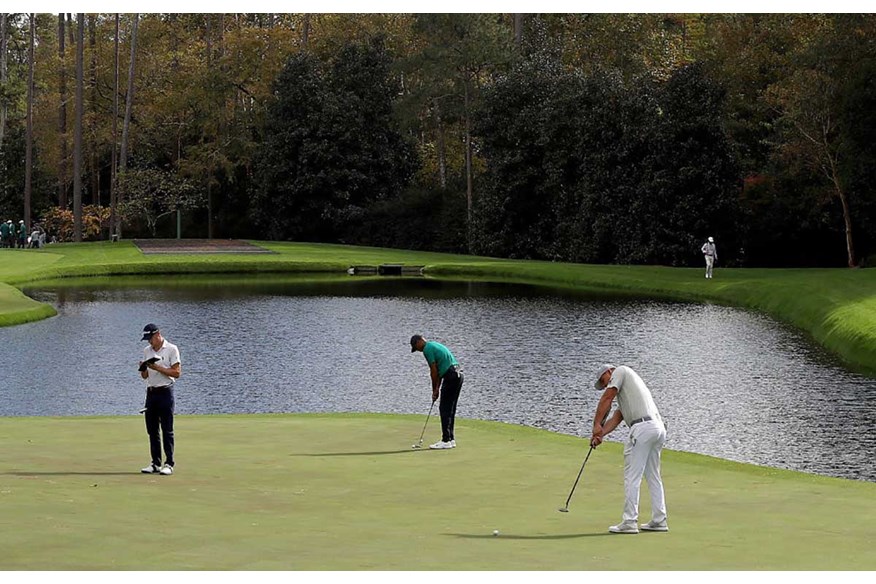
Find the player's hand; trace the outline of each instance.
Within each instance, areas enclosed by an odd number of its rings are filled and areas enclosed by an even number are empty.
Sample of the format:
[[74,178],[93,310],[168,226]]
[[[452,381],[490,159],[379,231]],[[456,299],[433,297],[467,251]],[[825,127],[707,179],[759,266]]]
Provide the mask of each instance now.
[[600,436],[595,435],[591,437],[591,447],[596,448],[603,442],[603,438]]
[[432,395],[432,401],[433,403],[438,400],[439,396],[439,390],[433,390]]

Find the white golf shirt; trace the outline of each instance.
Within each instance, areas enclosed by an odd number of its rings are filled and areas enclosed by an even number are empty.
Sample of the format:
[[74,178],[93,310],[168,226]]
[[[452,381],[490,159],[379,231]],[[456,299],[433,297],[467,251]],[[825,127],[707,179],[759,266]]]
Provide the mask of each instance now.
[[[154,364],[162,367],[169,368],[180,362],[180,355],[177,346],[169,342],[165,339],[161,347],[156,351],[153,350],[151,344],[145,347],[143,360],[144,362],[154,357],[159,357],[161,360]],[[174,378],[152,369],[147,368],[148,376],[145,380],[147,387],[154,387],[170,385],[174,383]]]
[[648,416],[659,420],[659,412],[649,389],[639,375],[633,370],[626,366],[617,366],[613,372],[610,381],[606,384],[606,388],[615,387],[618,391],[617,395],[618,405],[625,421],[628,425],[633,421]]

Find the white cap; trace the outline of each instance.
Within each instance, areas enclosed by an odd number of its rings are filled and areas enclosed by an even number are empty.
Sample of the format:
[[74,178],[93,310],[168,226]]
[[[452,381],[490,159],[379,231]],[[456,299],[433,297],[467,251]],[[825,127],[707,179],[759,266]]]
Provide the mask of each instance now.
[[708,238],[708,242],[712,243],[714,242],[713,237],[709,236]]
[[611,369],[615,369],[614,365],[606,363],[600,366],[597,371],[594,384],[595,389],[600,390],[604,388],[600,381],[605,372]]

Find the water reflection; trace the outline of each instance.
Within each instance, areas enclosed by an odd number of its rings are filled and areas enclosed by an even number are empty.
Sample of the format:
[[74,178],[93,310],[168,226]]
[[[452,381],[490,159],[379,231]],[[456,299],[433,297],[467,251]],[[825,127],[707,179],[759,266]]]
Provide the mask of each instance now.
[[[184,375],[177,389],[178,413],[227,413],[352,411],[426,413],[430,398],[428,371],[420,354],[411,355],[406,342],[414,331],[449,345],[465,367],[466,383],[459,404],[459,416],[524,424],[580,436],[587,435],[598,397],[590,378],[596,364],[606,361],[631,365],[644,377],[669,425],[669,448],[753,463],[857,479],[875,480],[876,438],[870,430],[876,411],[876,382],[846,371],[801,334],[754,313],[720,306],[597,298],[530,287],[413,279],[356,279],[294,283],[287,278],[261,276],[219,279],[161,278],[161,285],[143,288],[144,279],[89,281],[93,285],[27,291],[58,306],[59,318],[0,330],[0,413],[11,416],[40,415],[134,414],[141,405],[144,391],[134,367],[141,354],[140,330],[146,322],[158,322],[167,338],[181,347]],[[612,439],[624,439],[626,430],[618,430]]]

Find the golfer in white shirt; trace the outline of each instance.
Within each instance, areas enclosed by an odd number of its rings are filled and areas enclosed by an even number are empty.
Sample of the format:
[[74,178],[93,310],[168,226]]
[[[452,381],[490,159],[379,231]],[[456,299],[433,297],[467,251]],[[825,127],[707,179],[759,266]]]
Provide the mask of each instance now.
[[710,279],[713,277],[713,271],[714,263],[717,259],[717,255],[716,248],[713,237],[710,236],[701,248],[706,264],[705,278]]
[[[635,534],[639,532],[638,511],[640,488],[643,475],[647,481],[651,498],[651,520],[640,528],[647,531],[668,531],[667,516],[663,486],[660,471],[661,452],[666,439],[666,429],[650,391],[638,374],[629,367],[606,364],[598,368],[595,384],[596,390],[604,390],[596,410],[591,441],[591,446],[595,448],[624,420],[631,429],[624,450],[624,472],[625,502],[621,523],[608,527],[611,533]],[[615,397],[618,402],[618,409],[606,420]],[[598,421],[605,420],[604,426]]]

